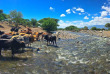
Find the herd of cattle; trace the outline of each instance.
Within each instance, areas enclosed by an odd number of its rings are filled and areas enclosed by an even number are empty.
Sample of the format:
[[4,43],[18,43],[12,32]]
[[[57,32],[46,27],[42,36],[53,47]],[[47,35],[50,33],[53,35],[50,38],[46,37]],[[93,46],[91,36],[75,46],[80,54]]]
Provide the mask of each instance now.
[[47,46],[50,42],[52,44],[56,44],[57,46],[56,41],[56,36],[52,36],[51,34],[44,32],[38,33],[40,32],[34,32],[34,34],[30,28],[27,28],[27,30],[23,30],[23,28],[19,33],[19,28],[13,27],[13,29],[12,27],[10,31],[12,32],[8,33],[4,33],[3,31],[0,31],[0,57],[1,55],[1,51],[2,49],[6,50],[10,50],[8,49],[12,50],[12,56],[14,56],[14,54],[18,52],[18,50],[22,48],[22,49],[26,47],[26,45],[30,46],[29,45],[31,46],[31,42],[32,43],[35,41],[42,40],[46,40],[47,42]]

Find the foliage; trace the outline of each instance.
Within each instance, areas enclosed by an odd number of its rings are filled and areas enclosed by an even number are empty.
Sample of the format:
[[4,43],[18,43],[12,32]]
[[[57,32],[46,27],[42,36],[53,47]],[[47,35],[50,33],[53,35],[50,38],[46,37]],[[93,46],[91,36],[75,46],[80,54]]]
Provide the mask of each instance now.
[[58,19],[50,18],[45,18],[38,21],[41,23],[41,27],[45,30],[48,31],[48,32],[57,30],[58,25],[59,27],[58,23]]
[[88,30],[88,27],[86,26],[84,26],[84,30]]
[[97,28],[96,27],[92,27],[91,30],[97,30]]
[[73,25],[67,27],[64,29],[70,31],[74,30],[78,30],[80,29],[75,26],[71,26]]
[[105,26],[106,27],[110,30],[110,23],[106,23]]
[[34,27],[38,27],[39,25],[37,20],[32,18],[31,21],[32,26]]
[[4,13],[3,12],[3,10],[0,10],[0,14]]
[[96,30],[100,31],[101,30],[105,30],[103,27],[102,29],[100,28],[92,27],[91,30]]
[[56,30],[64,30],[64,28],[59,28]]
[[0,21],[7,19],[7,15],[3,13],[1,13],[0,16]]
[[11,19],[16,22],[16,26],[18,26],[23,16],[21,12],[16,12],[18,11],[14,10],[9,12],[11,13],[9,14]]
[[26,27],[27,26],[29,26],[30,28],[31,24],[31,21],[29,19],[25,19],[21,18],[20,21],[20,25],[22,25]]
[[39,19],[39,23],[42,23],[49,19],[54,19],[52,20],[56,21],[57,24],[59,20],[54,18],[44,18],[40,20]]

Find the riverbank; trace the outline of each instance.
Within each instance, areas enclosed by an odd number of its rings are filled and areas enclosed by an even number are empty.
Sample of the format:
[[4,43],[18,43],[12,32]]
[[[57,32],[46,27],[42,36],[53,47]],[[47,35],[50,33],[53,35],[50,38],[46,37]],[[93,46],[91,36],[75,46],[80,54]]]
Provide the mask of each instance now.
[[110,31],[103,31],[105,30],[101,31],[91,30],[81,30],[80,33],[83,33],[92,35],[96,35],[97,36],[110,38]]
[[[67,33],[75,36],[75,35],[80,37],[75,37],[74,39],[68,38],[63,39],[62,37],[59,41],[58,39],[57,43],[58,47],[52,46],[46,46],[46,42],[44,41],[37,41],[32,44],[32,48],[29,47],[25,49],[25,53],[17,54],[15,55],[17,58],[9,60],[11,58],[7,57],[4,57],[4,59],[0,59],[0,73],[2,74],[6,73],[13,74],[11,73],[18,74],[26,74],[24,73],[33,74],[105,74],[110,73],[110,66],[109,68],[110,62],[110,50],[109,52],[110,46],[110,39],[106,38],[99,37],[95,36],[88,35],[88,34],[72,32],[64,32],[63,30],[63,33],[67,34]],[[40,50],[37,50],[37,48],[40,48]]]

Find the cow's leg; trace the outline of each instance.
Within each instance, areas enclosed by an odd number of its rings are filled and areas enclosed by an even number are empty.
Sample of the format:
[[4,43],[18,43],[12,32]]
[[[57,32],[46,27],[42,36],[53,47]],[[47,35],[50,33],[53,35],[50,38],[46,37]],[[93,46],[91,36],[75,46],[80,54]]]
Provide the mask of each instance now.
[[1,55],[1,47],[0,49],[0,57]]
[[24,48],[21,48],[23,53],[24,49]]
[[54,41],[52,41],[52,42],[54,46]]
[[56,40],[54,41],[56,45],[57,46]]
[[15,50],[12,48],[12,59],[14,56]]

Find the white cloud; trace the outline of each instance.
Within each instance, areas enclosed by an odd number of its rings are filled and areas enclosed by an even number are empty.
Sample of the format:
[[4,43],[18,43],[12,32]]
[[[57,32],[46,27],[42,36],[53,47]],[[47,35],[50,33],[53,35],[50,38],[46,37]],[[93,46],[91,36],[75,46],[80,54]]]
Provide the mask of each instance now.
[[93,15],[92,18],[94,18]]
[[84,18],[85,19],[89,19],[86,15]]
[[73,21],[69,22],[71,21],[65,21],[61,20],[57,23],[60,25],[59,28],[64,28],[68,26],[72,25],[80,27],[80,26],[82,26],[77,24],[82,23],[82,21]]
[[78,14],[81,15],[81,13]]
[[84,9],[82,8],[77,8],[76,11],[84,12]]
[[58,24],[61,25],[58,27],[63,28],[64,28],[68,26],[73,25],[79,27],[89,26],[96,25],[105,25],[106,23],[110,23],[110,18],[96,17],[94,17],[94,19],[90,21],[86,22],[82,21],[66,21],[60,20]]
[[102,11],[101,13],[101,17],[103,17],[107,16],[108,12],[106,11]]
[[102,9],[106,10],[109,14],[110,16],[110,7],[104,6],[102,6]]
[[52,7],[48,8],[51,10],[54,10],[54,8]]
[[70,9],[68,9],[66,10],[67,14],[70,14],[71,13]]
[[97,14],[97,13],[93,15],[95,16],[99,15]]
[[73,7],[73,9],[76,9],[76,7]]
[[91,16],[91,14],[88,14],[88,16]]
[[77,13],[76,12],[72,10],[73,13]]
[[65,17],[66,15],[65,14],[61,14],[60,17]]

